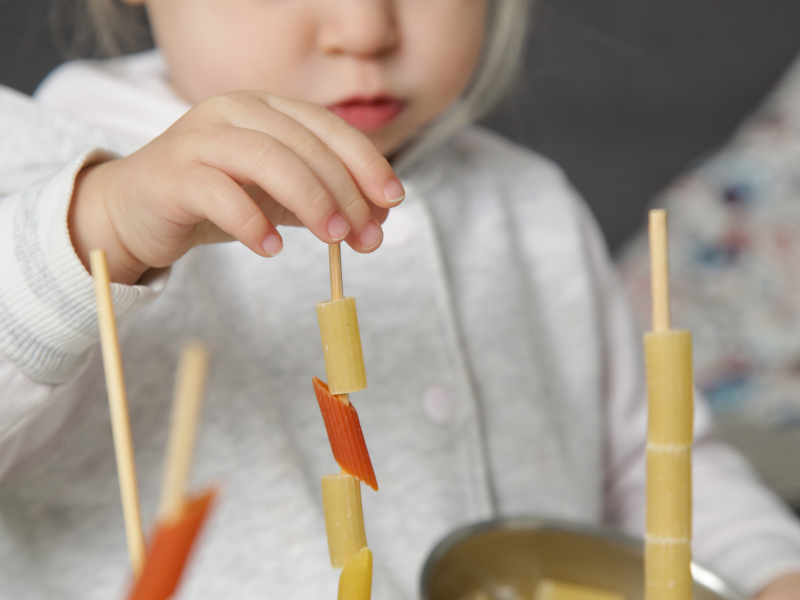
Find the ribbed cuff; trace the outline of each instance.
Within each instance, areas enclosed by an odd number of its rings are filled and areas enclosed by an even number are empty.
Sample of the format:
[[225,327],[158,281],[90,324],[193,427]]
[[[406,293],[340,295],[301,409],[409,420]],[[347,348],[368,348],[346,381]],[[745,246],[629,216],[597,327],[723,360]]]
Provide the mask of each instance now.
[[[56,174],[23,191],[0,199],[0,353],[13,362],[28,376],[43,383],[62,383],[69,380],[79,371],[99,336],[92,279],[72,247],[67,224],[68,211],[76,176],[83,167],[112,158],[109,153],[96,149],[85,152]],[[132,315],[154,298],[165,286],[168,270],[149,278],[148,284],[130,286],[112,284],[111,289],[115,312],[120,321]]]
[[764,537],[749,541],[745,544],[734,546],[717,558],[708,566],[718,574],[737,587],[748,596],[753,596],[781,576],[793,573],[800,573],[800,548],[787,540],[773,537]]

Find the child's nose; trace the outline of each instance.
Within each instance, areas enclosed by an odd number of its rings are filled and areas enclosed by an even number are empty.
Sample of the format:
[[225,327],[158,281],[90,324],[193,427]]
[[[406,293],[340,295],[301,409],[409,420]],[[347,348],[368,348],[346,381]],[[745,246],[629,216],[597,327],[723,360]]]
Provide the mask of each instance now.
[[395,48],[399,39],[395,7],[395,0],[336,0],[324,2],[326,9],[318,34],[318,44],[324,52],[336,54],[348,54],[364,57],[371,57],[385,54]]

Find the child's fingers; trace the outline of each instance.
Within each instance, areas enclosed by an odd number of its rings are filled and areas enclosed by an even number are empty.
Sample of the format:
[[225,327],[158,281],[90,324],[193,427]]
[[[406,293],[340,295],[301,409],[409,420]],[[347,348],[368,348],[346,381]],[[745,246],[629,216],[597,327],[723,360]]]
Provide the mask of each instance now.
[[291,212],[272,198],[272,197],[256,185],[246,185],[242,187],[256,203],[272,224],[276,226],[288,226],[303,227],[303,223]]
[[388,161],[375,147],[365,135],[325,108],[313,103],[290,100],[269,94],[263,94],[264,101],[270,106],[293,118],[313,133],[333,151],[346,167],[358,186],[370,201],[381,207],[390,208],[398,204],[405,196],[405,192],[398,178]]
[[203,164],[220,170],[241,183],[257,185],[288,210],[296,215],[309,230],[325,243],[335,243],[344,239],[352,228],[359,231],[371,217],[371,213],[360,216],[361,221],[348,222],[340,210],[333,196],[306,163],[280,141],[271,136],[254,130],[224,126],[216,129],[206,143],[199,146],[196,158]]
[[235,237],[224,231],[211,221],[205,220],[197,224],[195,230],[192,240],[191,246],[194,247],[202,245],[222,243],[236,241]]
[[[187,174],[193,182],[190,197],[182,198],[180,202],[184,210],[198,218],[207,219],[224,232],[238,240],[254,252],[262,256],[274,256],[282,250],[282,239],[280,235],[264,214],[246,192],[237,183],[220,171],[212,168],[200,167]],[[225,238],[208,226],[198,223],[192,245],[221,241]]]
[[352,226],[346,241],[357,251],[366,252],[376,248],[382,239],[382,230],[371,209],[375,205],[365,200],[353,178],[338,156],[312,132],[292,118],[278,110],[258,104],[263,110],[237,110],[232,119],[234,126],[261,131],[276,138],[299,156],[315,174],[333,196],[346,219]]

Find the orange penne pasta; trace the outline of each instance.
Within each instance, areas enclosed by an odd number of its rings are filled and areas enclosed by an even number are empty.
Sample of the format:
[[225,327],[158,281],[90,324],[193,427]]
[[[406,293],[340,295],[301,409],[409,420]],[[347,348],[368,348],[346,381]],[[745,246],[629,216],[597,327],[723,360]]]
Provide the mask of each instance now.
[[188,558],[198,534],[203,525],[217,491],[212,489],[191,500],[187,503],[179,520],[173,523],[158,523],[144,569],[129,596],[129,600],[166,600],[174,594],[177,588]]
[[348,474],[360,480],[377,492],[378,485],[365,442],[356,410],[351,404],[343,402],[329,392],[328,386],[314,376],[313,381],[315,393],[321,410],[334,458],[342,469]]

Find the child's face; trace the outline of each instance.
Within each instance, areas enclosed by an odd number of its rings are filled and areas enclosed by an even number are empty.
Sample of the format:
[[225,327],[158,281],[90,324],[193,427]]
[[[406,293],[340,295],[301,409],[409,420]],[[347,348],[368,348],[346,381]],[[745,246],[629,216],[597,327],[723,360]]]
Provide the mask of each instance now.
[[464,90],[476,64],[483,40],[487,0],[127,0],[132,3],[146,2],[157,43],[170,67],[173,84],[183,97],[194,104],[221,92],[250,89],[261,90],[296,99],[308,100],[328,107],[368,135],[382,153],[389,155],[448,108]]

